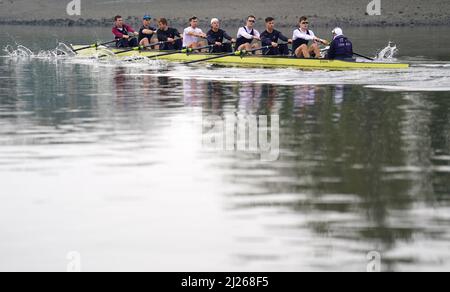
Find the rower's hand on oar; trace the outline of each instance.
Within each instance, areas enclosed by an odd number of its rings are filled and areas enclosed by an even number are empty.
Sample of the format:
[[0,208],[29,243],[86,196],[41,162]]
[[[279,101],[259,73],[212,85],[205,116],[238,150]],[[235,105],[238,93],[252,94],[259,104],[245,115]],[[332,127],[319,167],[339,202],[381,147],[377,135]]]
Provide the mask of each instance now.
[[152,35],[156,33],[156,32],[150,29],[146,29],[142,30],[142,33],[148,35]]
[[292,39],[288,39],[288,44],[292,44],[293,42],[293,40]]
[[126,39],[133,38],[139,36],[139,33],[138,32],[135,32],[131,33],[126,34],[128,35],[123,35],[123,38]]
[[276,48],[277,47],[278,47],[279,44],[275,42],[273,42],[271,43],[272,47]]
[[322,39],[315,37],[314,40],[314,42],[320,44],[324,44],[325,41]]
[[317,37],[317,42],[318,42],[326,46],[328,46],[330,43],[326,40],[318,38]]
[[215,46],[221,47],[222,45],[222,43],[220,42],[215,42]]
[[253,39],[259,41],[261,41],[261,38],[259,37],[254,36]]

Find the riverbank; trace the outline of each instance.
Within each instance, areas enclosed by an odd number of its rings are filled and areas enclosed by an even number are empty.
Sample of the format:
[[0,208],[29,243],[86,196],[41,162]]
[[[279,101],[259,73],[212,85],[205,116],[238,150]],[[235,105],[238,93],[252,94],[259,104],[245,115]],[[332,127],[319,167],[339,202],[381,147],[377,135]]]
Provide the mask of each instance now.
[[68,16],[66,6],[71,1],[51,0],[38,0],[33,2],[22,0],[12,0],[8,1],[0,0],[0,24],[20,25],[83,26],[111,26],[113,15],[120,14],[131,24],[138,24],[143,14],[148,13],[156,18],[163,17],[168,18],[173,26],[182,27],[186,25],[186,19],[192,15],[197,15],[200,19],[200,26],[207,26],[211,17],[218,17],[223,20],[226,26],[239,26],[248,14],[255,14],[261,23],[266,16],[274,16],[277,20],[280,27],[294,27],[300,15],[310,16],[312,24],[317,27],[341,26],[350,27],[411,26],[431,25],[429,26],[450,25],[450,19],[447,14],[450,9],[450,1],[433,0],[425,2],[414,0],[407,0],[393,1],[381,0],[381,15],[370,16],[367,12],[367,6],[371,0],[350,0],[338,1],[320,0],[308,2],[301,2],[293,0],[287,0],[273,1],[263,0],[256,3],[245,3],[235,0],[226,1],[226,6],[223,1],[217,0],[204,1],[200,0],[185,0],[181,8],[179,1],[173,0],[132,0],[117,2],[99,0],[86,2],[81,0],[81,16]]

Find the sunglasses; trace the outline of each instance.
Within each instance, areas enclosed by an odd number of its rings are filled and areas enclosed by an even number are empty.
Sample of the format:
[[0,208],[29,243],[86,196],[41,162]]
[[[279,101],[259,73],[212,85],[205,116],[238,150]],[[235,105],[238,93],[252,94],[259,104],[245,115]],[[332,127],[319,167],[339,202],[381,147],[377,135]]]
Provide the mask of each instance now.
[[248,22],[255,23],[257,21],[253,20],[248,20]]
[[301,22],[301,24],[309,24],[309,22]]

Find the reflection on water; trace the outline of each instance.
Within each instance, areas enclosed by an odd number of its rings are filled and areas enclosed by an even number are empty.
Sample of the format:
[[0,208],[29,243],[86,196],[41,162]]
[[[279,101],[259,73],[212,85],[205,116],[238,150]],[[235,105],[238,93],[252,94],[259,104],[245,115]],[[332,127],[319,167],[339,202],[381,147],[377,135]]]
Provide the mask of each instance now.
[[[0,63],[0,174],[2,178],[2,191],[0,195],[0,270],[65,270],[65,254],[74,250],[81,253],[84,270],[241,270],[248,271],[347,270],[366,271],[366,254],[376,250],[382,254],[382,270],[448,270],[450,266],[448,243],[450,236],[450,102],[446,92],[380,92],[357,85],[278,85],[243,82],[153,76],[153,69],[75,64],[34,60],[12,60],[1,58]],[[251,152],[233,151],[210,152],[202,148],[202,123],[205,116],[231,116],[278,115],[280,120],[280,159],[272,162],[263,162]]]

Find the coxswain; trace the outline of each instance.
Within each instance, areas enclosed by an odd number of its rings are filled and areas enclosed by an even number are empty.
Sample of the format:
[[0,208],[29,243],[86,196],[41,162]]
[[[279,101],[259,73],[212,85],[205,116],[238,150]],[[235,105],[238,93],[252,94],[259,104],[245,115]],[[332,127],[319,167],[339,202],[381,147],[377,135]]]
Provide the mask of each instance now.
[[332,32],[333,36],[333,40],[330,45],[326,58],[333,60],[337,60],[354,61],[353,55],[354,55],[352,42],[343,34],[343,30],[337,26]]

